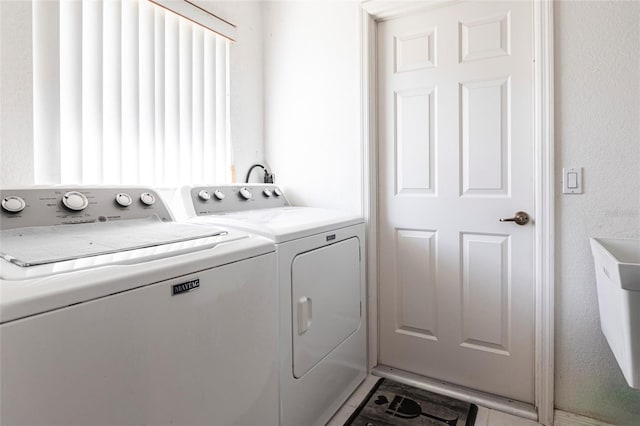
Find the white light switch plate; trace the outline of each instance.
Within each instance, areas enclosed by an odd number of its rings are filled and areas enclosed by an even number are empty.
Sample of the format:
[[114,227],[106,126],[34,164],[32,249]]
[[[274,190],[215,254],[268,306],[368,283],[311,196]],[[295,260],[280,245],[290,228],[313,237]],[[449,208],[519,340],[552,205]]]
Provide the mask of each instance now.
[[582,171],[583,171],[582,166],[578,168],[563,168],[563,179],[562,183],[563,187],[563,194],[582,194],[583,190]]

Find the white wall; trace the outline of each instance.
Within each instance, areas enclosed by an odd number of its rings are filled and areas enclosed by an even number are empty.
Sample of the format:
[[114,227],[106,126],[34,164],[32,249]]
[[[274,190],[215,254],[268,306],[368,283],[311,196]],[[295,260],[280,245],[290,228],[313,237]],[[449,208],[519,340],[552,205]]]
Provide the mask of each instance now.
[[340,209],[361,215],[361,158],[359,105],[360,93],[358,29],[358,2],[302,1],[277,1],[264,4],[265,139],[266,159],[276,176],[276,182],[282,185],[292,202],[297,204]]
[[[220,1],[200,0],[209,5],[208,9],[215,11],[219,16],[237,25],[237,40],[230,46],[231,102],[231,111],[230,116],[232,137],[233,154],[236,171],[236,182],[243,182],[248,168],[255,163],[260,163],[264,162],[263,81],[262,4],[258,1],[242,1],[232,0]],[[257,179],[261,174],[256,170],[252,176]]]
[[640,425],[640,391],[629,389],[600,330],[592,259],[588,242],[588,236],[615,237],[640,237],[640,2],[588,2],[561,1],[555,3],[556,91],[556,145],[557,179],[560,183],[562,167],[584,166],[584,195],[557,195],[556,322],[556,404],[560,409],[591,416],[618,425]]
[[[0,91],[0,187],[33,184],[33,107],[32,74],[31,1],[21,0],[0,0]],[[255,1],[209,1],[211,9],[238,26],[237,41],[230,46],[231,98],[231,132],[234,160],[237,172],[237,180],[242,181],[249,166],[264,159],[263,129],[262,14],[260,2]]]
[[31,54],[32,42],[32,9],[31,2],[20,0],[13,1],[4,0],[0,2],[0,187],[24,185],[32,184],[34,180],[33,153],[33,127],[32,123],[33,109],[32,58]]

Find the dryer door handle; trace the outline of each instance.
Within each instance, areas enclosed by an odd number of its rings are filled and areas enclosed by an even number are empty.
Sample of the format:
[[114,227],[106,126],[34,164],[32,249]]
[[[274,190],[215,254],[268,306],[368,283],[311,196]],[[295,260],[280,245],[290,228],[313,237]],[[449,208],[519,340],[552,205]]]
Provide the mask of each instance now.
[[312,319],[312,302],[311,298],[305,297],[301,297],[297,303],[297,315],[298,329],[297,331],[298,335],[301,335],[308,331],[311,325]]

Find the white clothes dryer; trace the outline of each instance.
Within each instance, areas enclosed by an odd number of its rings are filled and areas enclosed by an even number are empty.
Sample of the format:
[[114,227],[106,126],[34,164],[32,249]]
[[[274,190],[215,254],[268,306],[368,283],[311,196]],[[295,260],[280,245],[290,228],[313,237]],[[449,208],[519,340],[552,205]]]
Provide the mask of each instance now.
[[234,230],[175,222],[157,193],[149,188],[63,187],[42,187],[0,191],[2,206],[0,221],[0,423],[10,425],[228,425],[274,425],[278,423],[278,326],[274,244],[267,239]]
[[292,207],[278,186],[253,184],[186,187],[181,190],[186,214],[191,217],[190,223],[235,228],[267,237],[276,243],[280,309],[280,376],[281,424],[287,426],[308,426],[325,424],[366,377],[367,364],[366,339],[364,240],[364,224],[362,218],[330,210],[304,207]]

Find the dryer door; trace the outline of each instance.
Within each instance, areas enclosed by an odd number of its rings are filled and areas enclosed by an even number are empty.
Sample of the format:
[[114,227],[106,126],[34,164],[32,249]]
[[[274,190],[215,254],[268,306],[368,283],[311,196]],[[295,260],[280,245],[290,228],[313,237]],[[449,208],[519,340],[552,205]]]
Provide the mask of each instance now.
[[343,241],[298,255],[293,259],[291,272],[292,288],[293,372],[295,378],[301,377],[359,328],[361,320],[360,291],[360,249],[359,240],[354,237]]

